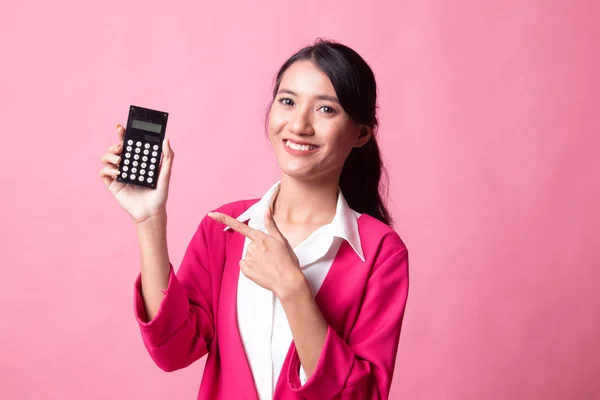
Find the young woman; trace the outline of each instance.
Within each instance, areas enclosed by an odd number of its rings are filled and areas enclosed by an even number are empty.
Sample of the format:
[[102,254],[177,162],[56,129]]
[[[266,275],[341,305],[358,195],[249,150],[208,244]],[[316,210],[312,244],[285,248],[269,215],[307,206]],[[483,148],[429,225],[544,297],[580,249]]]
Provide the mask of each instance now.
[[110,192],[135,222],[141,255],[141,272],[135,283],[135,312],[145,345],[156,364],[166,372],[183,368],[208,354],[198,399],[381,399],[388,398],[408,290],[408,250],[391,226],[391,220],[379,190],[383,168],[376,139],[376,83],[370,67],[355,51],[339,43],[320,41],[301,50],[285,62],[278,73],[268,117],[268,135],[281,171],[281,178],[261,198],[228,203],[208,214],[199,224],[176,275],[168,255],[166,237],[166,204],[174,154],[168,139],[163,142],[163,159],[156,191],[115,182],[125,128],[117,126],[118,141],[102,158],[101,176]]

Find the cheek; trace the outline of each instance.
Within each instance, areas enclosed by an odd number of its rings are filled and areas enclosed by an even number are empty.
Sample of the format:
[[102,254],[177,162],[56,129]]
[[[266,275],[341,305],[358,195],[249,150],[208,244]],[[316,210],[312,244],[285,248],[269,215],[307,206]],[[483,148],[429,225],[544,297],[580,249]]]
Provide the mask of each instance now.
[[275,110],[271,110],[269,114],[268,121],[268,134],[270,139],[275,136],[281,132],[285,126],[286,122],[282,115]]
[[333,124],[327,127],[326,134],[328,138],[328,142],[333,150],[337,153],[341,153],[343,155],[349,153],[353,146],[355,142],[355,138],[353,137],[351,128],[346,124]]

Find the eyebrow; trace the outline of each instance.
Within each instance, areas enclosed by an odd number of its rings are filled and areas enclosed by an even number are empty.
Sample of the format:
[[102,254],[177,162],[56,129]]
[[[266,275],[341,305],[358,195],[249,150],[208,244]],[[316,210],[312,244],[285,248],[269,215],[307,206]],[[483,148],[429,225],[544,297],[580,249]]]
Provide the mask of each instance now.
[[[326,100],[338,103],[339,105],[339,100],[334,96],[326,95],[323,94],[315,96],[316,99],[322,100]],[[287,89],[280,89],[276,94],[285,93],[295,96],[299,95],[295,92],[291,90]]]

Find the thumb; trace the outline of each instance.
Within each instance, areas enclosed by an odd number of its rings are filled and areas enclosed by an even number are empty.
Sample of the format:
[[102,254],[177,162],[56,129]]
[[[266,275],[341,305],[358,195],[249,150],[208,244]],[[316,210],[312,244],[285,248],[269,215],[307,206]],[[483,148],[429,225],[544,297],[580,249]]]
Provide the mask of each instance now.
[[269,207],[266,213],[265,218],[265,225],[267,229],[269,235],[275,238],[285,244],[289,247],[289,244],[287,240],[279,230],[275,221],[273,215],[272,207]]
[[162,145],[162,150],[163,158],[161,161],[161,171],[159,179],[166,180],[168,181],[170,178],[173,160],[174,158],[174,153],[171,147],[169,138],[164,138]]

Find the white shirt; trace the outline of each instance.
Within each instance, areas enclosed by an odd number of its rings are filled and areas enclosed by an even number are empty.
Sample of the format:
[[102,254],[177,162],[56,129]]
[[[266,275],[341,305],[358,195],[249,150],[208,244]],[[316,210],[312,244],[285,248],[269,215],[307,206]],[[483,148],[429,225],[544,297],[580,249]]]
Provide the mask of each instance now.
[[[272,292],[261,287],[240,272],[238,284],[237,305],[238,324],[242,341],[260,400],[272,399],[277,382],[286,356],[293,339],[290,327],[281,304]],[[331,223],[320,227],[294,249],[301,269],[305,276],[314,296],[318,292],[329,270],[343,240],[348,242],[363,262],[365,261],[358,230],[357,218],[361,215],[350,208],[340,190],[338,196],[336,213]],[[248,226],[267,233],[264,223],[264,218],[271,199],[281,181],[277,181],[261,199],[236,219],[242,222],[249,221]],[[301,366],[300,373],[301,385],[307,381],[306,376]],[[242,255],[242,259],[251,240],[246,238]]]

